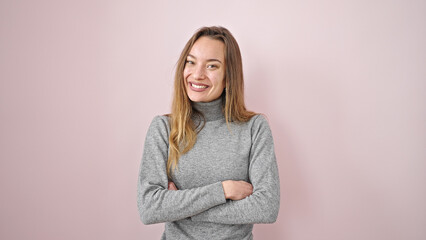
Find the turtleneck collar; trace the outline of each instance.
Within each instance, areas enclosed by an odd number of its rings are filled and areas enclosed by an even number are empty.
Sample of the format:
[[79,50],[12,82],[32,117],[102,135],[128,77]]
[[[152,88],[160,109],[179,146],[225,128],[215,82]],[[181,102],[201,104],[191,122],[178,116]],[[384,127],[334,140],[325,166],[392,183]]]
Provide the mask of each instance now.
[[203,113],[206,120],[207,121],[212,121],[224,118],[224,116],[222,108],[222,96],[217,99],[209,102],[192,102],[192,106],[199,111]]

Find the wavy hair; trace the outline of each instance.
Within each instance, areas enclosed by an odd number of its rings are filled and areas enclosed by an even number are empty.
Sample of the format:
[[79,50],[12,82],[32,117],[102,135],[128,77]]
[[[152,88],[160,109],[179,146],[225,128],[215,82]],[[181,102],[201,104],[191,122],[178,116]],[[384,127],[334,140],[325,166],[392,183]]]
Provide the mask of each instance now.
[[[188,55],[193,45],[200,37],[204,36],[224,42],[225,48],[225,74],[224,78],[225,84],[225,89],[221,95],[226,123],[229,129],[229,122],[246,122],[252,118],[256,113],[246,109],[244,101],[244,85],[242,61],[240,50],[237,42],[230,32],[226,28],[218,26],[204,27],[197,30],[189,40],[182,51],[177,64],[175,75],[173,100],[172,101],[171,113],[165,116],[169,116],[171,129],[169,139],[169,145],[170,149],[167,164],[167,176],[171,179],[172,172],[177,166],[180,156],[191,150],[195,143],[197,138],[197,133],[204,127],[205,121],[203,114],[192,107],[192,103],[187,94],[183,73]],[[200,116],[204,119],[202,128],[196,131],[199,125],[196,126],[194,122],[191,118],[194,114]]]

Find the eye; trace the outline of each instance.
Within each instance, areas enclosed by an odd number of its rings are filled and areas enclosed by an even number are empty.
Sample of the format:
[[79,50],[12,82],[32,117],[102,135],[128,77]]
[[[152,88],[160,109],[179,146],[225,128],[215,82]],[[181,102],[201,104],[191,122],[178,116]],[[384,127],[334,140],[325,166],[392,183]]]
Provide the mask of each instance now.
[[187,60],[186,63],[188,64],[192,64],[190,65],[194,64],[194,62],[190,60]]
[[217,68],[217,65],[208,65],[207,68]]

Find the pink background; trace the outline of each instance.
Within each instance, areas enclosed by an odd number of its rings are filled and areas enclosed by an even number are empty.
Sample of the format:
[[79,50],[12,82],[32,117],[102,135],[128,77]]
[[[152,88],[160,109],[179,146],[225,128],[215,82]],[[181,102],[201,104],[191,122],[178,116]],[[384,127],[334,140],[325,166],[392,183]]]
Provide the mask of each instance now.
[[60,239],[64,240],[87,239],[160,239],[164,224],[145,226],[140,222],[136,202],[137,176],[147,127],[154,116],[169,112],[175,63],[185,43],[196,29],[202,26],[223,25],[234,34],[242,50],[246,84],[246,101],[249,109],[267,114],[272,128],[281,181],[281,208],[277,223],[270,225],[255,225],[255,239],[318,240],[426,240],[426,1],[381,1],[163,1],[21,1],[1,0],[0,5],[0,176],[1,180],[0,239]]

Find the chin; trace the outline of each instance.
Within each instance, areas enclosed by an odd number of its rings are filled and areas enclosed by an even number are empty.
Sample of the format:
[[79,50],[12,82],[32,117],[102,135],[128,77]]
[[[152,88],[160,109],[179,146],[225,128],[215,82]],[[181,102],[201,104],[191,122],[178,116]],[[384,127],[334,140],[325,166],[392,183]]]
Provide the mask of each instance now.
[[193,102],[204,102],[204,99],[202,98],[191,98],[189,99]]
[[191,101],[196,102],[204,101],[205,99],[205,97],[201,96],[194,96],[194,94],[189,94],[188,97]]

